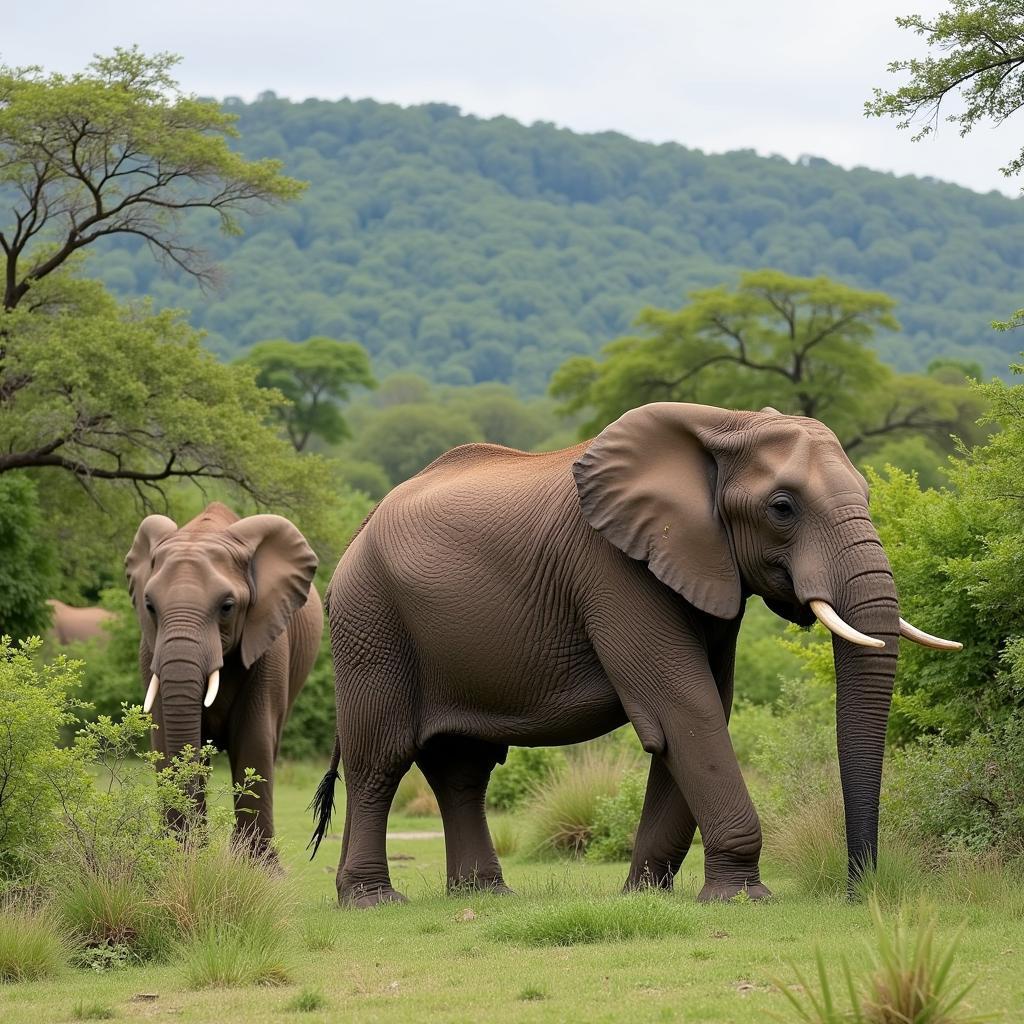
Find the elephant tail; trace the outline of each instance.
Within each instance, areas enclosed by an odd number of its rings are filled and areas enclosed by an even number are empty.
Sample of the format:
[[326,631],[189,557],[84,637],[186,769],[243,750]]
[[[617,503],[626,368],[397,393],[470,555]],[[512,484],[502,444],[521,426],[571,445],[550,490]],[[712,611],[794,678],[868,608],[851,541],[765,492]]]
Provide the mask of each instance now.
[[315,856],[319,846],[329,828],[335,805],[334,795],[335,785],[339,777],[338,768],[341,756],[340,739],[336,734],[334,750],[329,768],[319,785],[308,809],[313,811],[315,827],[307,849],[312,845],[311,861]]

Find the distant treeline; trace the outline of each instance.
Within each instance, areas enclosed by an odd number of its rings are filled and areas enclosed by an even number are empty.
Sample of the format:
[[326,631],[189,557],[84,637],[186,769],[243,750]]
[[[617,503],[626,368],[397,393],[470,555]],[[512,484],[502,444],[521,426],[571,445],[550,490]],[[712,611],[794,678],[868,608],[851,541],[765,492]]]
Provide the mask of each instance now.
[[624,332],[644,304],[678,308],[692,288],[735,281],[740,269],[770,267],[801,275],[824,274],[855,286],[881,290],[895,297],[903,333],[879,338],[880,355],[899,369],[912,370],[941,355],[970,359],[999,374],[1020,346],[1017,336],[994,334],[988,323],[1020,306],[1024,266],[1024,204],[994,193],[980,195],[952,185],[861,170],[846,171],[820,159],[763,158],[747,150],[714,157],[676,145],[650,145],[611,133],[583,136],[542,123],[527,127],[507,118],[480,120],[438,103],[408,109],[366,101],[292,103],[268,93],[252,104],[229,99],[225,105],[238,116],[246,156],[280,158],[287,172],[311,183],[303,200],[248,223],[242,240],[220,237],[213,217],[197,231],[202,244],[222,260],[228,276],[225,290],[204,295],[192,281],[168,276],[151,260],[135,259],[135,242],[113,243],[93,267],[119,295],[152,295],[157,306],[187,308],[221,355],[233,355],[262,338],[326,336],[359,341],[369,349],[379,377],[398,369],[419,372],[440,383],[508,382],[525,395],[542,393],[553,370],[572,354],[589,353]]

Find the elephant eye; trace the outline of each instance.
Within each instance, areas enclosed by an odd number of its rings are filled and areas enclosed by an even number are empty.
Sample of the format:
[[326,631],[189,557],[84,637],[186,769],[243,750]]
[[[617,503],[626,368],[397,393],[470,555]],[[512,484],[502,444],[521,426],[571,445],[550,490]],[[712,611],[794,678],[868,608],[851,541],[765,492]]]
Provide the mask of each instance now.
[[147,611],[151,616],[155,617],[156,613],[155,607],[151,599],[147,595],[144,599],[144,605]]
[[784,520],[788,520],[794,517],[796,512],[793,502],[786,496],[780,495],[773,498],[769,503],[769,508],[777,519]]
[[220,609],[221,615],[226,617],[232,612],[235,607],[236,603],[233,598],[229,598],[222,602]]

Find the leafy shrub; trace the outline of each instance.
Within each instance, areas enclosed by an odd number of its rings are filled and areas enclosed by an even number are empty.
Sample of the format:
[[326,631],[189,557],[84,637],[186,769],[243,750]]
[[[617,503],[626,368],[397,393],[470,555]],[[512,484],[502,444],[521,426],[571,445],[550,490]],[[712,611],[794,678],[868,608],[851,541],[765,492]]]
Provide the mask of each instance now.
[[947,851],[961,848],[974,853],[994,851],[1009,859],[1024,854],[1024,714],[1019,713],[986,731],[976,730],[962,743],[953,745],[942,737],[928,737],[895,753],[890,768],[890,779],[885,792],[885,813],[910,841]]
[[535,790],[546,782],[551,776],[564,769],[566,759],[564,754],[559,748],[531,747],[510,747],[504,764],[497,765],[492,773],[487,792],[487,801],[490,806],[500,810],[513,810],[525,802]]
[[276,921],[256,921],[243,928],[235,924],[213,924],[196,933],[181,949],[181,963],[188,985],[193,989],[286,984],[291,980],[292,964],[284,944],[283,933]]
[[579,857],[583,855],[593,835],[600,798],[614,797],[618,792],[624,776],[636,762],[609,747],[589,746],[569,761],[565,769],[537,789],[525,811],[524,847],[532,857],[542,858],[556,856]]
[[871,909],[875,941],[871,967],[859,985],[845,956],[841,958],[841,967],[848,1008],[841,1008],[840,1001],[834,993],[823,955],[817,952],[819,990],[816,995],[810,982],[794,967],[799,987],[777,984],[801,1020],[813,1024],[894,1024],[911,1021],[921,1024],[969,1024],[986,1018],[967,1017],[960,1008],[972,984],[962,985],[955,982],[952,969],[960,938],[959,931],[945,946],[936,940],[937,915],[922,904],[918,909],[916,926],[909,925],[903,913],[898,914],[891,931],[877,903],[873,901]]
[[488,930],[489,937],[495,940],[523,946],[568,946],[601,942],[617,942],[635,939],[649,939],[693,934],[694,926],[690,910],[661,893],[642,892],[602,900],[586,899],[568,899],[541,906],[522,904],[497,918]]
[[40,980],[55,976],[66,966],[70,953],[70,946],[58,923],[49,912],[30,906],[18,905],[9,900],[0,902],[0,983]]
[[602,862],[629,860],[632,855],[639,821],[643,806],[646,788],[646,778],[640,772],[632,772],[625,775],[615,796],[602,796],[597,799],[591,837],[586,852],[587,858]]
[[84,792],[88,780],[73,752],[56,748],[60,730],[74,722],[81,703],[68,694],[80,684],[81,665],[62,656],[40,669],[35,660],[42,645],[38,637],[15,645],[6,637],[0,637],[0,722],[5,723],[0,735],[0,777],[5,780],[0,792],[0,885],[31,870],[36,857],[44,857],[54,841],[59,794],[52,782],[55,778],[68,796]]

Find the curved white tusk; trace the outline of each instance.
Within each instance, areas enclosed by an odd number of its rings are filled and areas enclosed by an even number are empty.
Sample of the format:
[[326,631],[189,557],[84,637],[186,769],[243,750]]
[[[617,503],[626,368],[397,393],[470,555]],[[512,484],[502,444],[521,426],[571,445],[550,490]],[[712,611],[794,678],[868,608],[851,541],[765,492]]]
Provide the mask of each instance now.
[[821,600],[812,600],[808,603],[812,611],[821,623],[834,634],[856,645],[875,648],[885,648],[885,641],[868,636],[858,631],[844,621],[828,602]]
[[899,621],[901,635],[911,641],[923,646],[939,650],[958,651],[963,649],[962,643],[948,640],[929,634],[917,628],[902,618]]
[[144,713],[150,713],[159,689],[159,677],[154,673],[151,679],[144,702],[143,709]]
[[216,699],[219,689],[219,670],[215,670],[209,675],[206,695],[204,701],[204,707],[210,707]]

